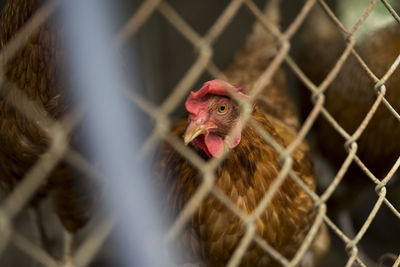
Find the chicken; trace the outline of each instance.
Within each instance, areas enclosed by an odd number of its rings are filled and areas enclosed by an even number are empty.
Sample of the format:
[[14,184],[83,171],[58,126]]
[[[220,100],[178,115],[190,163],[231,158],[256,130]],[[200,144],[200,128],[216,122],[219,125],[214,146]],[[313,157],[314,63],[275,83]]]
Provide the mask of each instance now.
[[[214,157],[220,157],[225,149],[230,152],[215,172],[216,178],[215,184],[244,214],[251,215],[278,175],[281,165],[278,154],[257,132],[252,126],[243,123],[242,112],[236,98],[248,99],[247,94],[261,74],[269,65],[277,50],[273,37],[257,23],[252,34],[241,51],[236,56],[233,62],[224,73],[229,81],[215,80],[208,81],[196,92],[191,92],[184,105],[189,114],[188,120],[183,120],[174,125],[171,131],[206,161]],[[244,223],[211,194],[200,205],[188,224],[178,243],[189,250],[183,261],[197,262],[204,266],[225,266],[244,235]],[[294,181],[287,178],[266,209],[256,221],[256,232],[272,246],[288,259],[292,259],[305,237],[315,218],[315,212],[312,200]],[[296,137],[297,125],[296,110],[285,89],[285,72],[280,68],[263,91],[262,100],[257,102],[252,106],[251,119],[255,121],[283,147],[287,147]],[[157,155],[157,174],[166,192],[165,201],[170,215],[176,216],[194,194],[200,183],[198,171],[182,156],[167,144],[162,144]],[[303,141],[293,153],[293,170],[311,190],[315,190],[315,182],[313,174],[313,164],[308,145]],[[279,264],[253,242],[248,249],[241,260],[241,266],[275,266]],[[329,237],[325,228],[322,227],[310,251],[311,258],[303,262],[303,266],[309,266],[325,253],[329,246]],[[276,7],[271,3],[267,9],[267,14],[278,14]],[[234,129],[234,137],[229,134]],[[245,90],[236,87],[243,86]]]
[[[29,120],[13,106],[22,105],[15,93],[17,89],[22,92],[41,109],[52,118],[58,120],[64,118],[72,109],[70,91],[64,76],[66,70],[65,57],[63,46],[63,36],[57,25],[54,16],[35,31],[11,60],[5,64],[4,68],[8,91],[6,89],[0,99],[0,186],[6,192],[12,191],[18,183],[46,150],[49,146],[49,138],[46,133],[48,129],[40,129],[36,122]],[[95,190],[91,178],[82,174],[62,161],[53,171],[30,203],[35,205],[46,195],[51,194],[55,210],[63,225],[69,232],[74,233],[85,225],[91,215],[95,201],[94,195],[90,193],[88,189]],[[20,29],[33,15],[43,1],[35,0],[8,0],[0,16],[0,47],[4,48]],[[71,137],[72,141],[77,139],[76,135]]]
[[[377,96],[374,90],[375,82],[361,66],[356,58],[351,53],[336,78],[325,92],[325,107],[343,129],[351,135],[355,132],[371,108]],[[301,69],[315,84],[319,85],[333,67],[345,48],[345,42],[339,31],[326,15],[316,12],[311,22],[307,24],[303,34],[302,51],[299,61]],[[400,145],[396,140],[400,133],[400,123],[382,103],[377,110],[365,130],[357,141],[357,155],[372,173],[381,180],[385,176],[400,155]],[[355,49],[371,70],[379,79],[383,77],[400,53],[400,25],[396,23],[374,31],[357,42]],[[337,133],[326,119],[320,119],[317,124],[317,134],[321,150],[337,167],[341,165],[347,155],[344,145],[345,141],[343,137]],[[349,206],[357,195],[353,191],[372,183],[354,162],[343,180],[346,186],[338,188],[342,190],[332,202],[332,208],[339,209]],[[385,84],[386,88],[385,97],[396,111],[400,111],[400,92],[396,90],[400,83],[400,70],[397,68]]]

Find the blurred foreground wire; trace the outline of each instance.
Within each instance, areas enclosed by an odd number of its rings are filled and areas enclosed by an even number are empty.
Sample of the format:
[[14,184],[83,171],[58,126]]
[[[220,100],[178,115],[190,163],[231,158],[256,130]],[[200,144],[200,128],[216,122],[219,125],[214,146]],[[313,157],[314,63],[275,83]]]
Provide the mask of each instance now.
[[[66,36],[65,45],[72,56],[69,68],[76,83],[74,96],[83,106],[82,115],[77,115],[72,121],[85,117],[88,149],[96,165],[69,146],[68,134],[76,124],[51,118],[18,90],[14,97],[20,99],[15,108],[47,132],[51,141],[49,148],[26,174],[21,182],[0,202],[0,263],[5,254],[1,254],[10,242],[34,260],[46,266],[59,266],[60,260],[22,234],[14,226],[14,220],[37,191],[57,164],[63,160],[100,179],[106,188],[103,204],[111,210],[112,216],[95,224],[73,252],[72,265],[77,266],[88,266],[117,223],[118,228],[114,230],[122,248],[118,256],[126,266],[170,266],[174,260],[175,251],[166,252],[165,244],[172,242],[180,235],[184,226],[207,194],[213,194],[238,217],[244,217],[229,200],[214,187],[208,171],[204,172],[203,183],[169,230],[165,229],[166,219],[161,217],[154,190],[150,184],[149,164],[144,161],[145,154],[154,150],[158,141],[165,140],[190,161],[201,169],[213,170],[220,162],[212,166],[198,160],[188,148],[168,134],[168,128],[172,120],[172,114],[189,91],[205,72],[220,79],[221,72],[214,61],[213,46],[217,39],[222,37],[225,30],[241,9],[246,9],[275,37],[280,46],[271,65],[264,72],[254,87],[254,95],[269,81],[281,64],[285,63],[313,94],[314,104],[312,111],[301,127],[298,135],[289,147],[278,151],[286,163],[290,158],[290,154],[309,132],[317,117],[323,116],[345,140],[348,156],[324,192],[320,196],[308,191],[318,211],[318,215],[309,237],[292,260],[285,259],[249,228],[237,250],[232,256],[229,266],[238,266],[247,247],[253,241],[284,266],[295,266],[304,255],[319,225],[323,220],[343,244],[341,249],[347,251],[346,266],[358,265],[366,267],[366,262],[360,254],[359,245],[380,210],[386,206],[396,218],[398,224],[400,220],[399,203],[392,203],[387,197],[387,185],[397,171],[399,160],[384,179],[378,179],[357,156],[357,142],[379,105],[385,105],[397,119],[398,113],[385,98],[385,83],[400,63],[399,57],[381,79],[376,76],[354,49],[356,33],[379,1],[373,0],[367,6],[355,25],[347,29],[324,1],[307,0],[286,30],[282,31],[270,23],[252,0],[232,0],[204,35],[199,34],[167,0],[143,0],[136,11],[114,37],[111,28],[118,15],[111,12],[112,2],[84,1],[73,0],[69,1],[48,1],[35,14],[1,50],[0,59],[1,98],[7,96],[5,66],[19,51],[36,27],[40,27],[55,11],[61,11],[61,20],[64,24]],[[197,57],[161,105],[154,105],[147,99],[136,93],[145,85],[137,79],[132,83],[127,81],[116,55],[125,42],[136,35],[156,12],[195,49]],[[329,74],[320,85],[313,84],[304,74],[289,53],[292,39],[315,5],[320,5],[335,24],[346,36],[347,43],[345,49]],[[349,55],[354,55],[373,80],[378,91],[374,104],[355,133],[347,133],[335,120],[324,107],[325,92],[337,75]],[[326,214],[326,202],[335,191],[352,162],[360,166],[375,186],[377,199],[368,215],[358,230],[351,235]],[[138,108],[154,121],[154,130],[144,142],[138,140],[145,121],[132,107]],[[282,171],[280,178],[287,175],[307,190],[288,164]],[[396,21],[400,23],[398,15],[386,0],[381,1]],[[400,259],[398,255],[393,266],[399,266]],[[269,139],[260,129],[260,134]],[[273,195],[271,190],[266,198]]]

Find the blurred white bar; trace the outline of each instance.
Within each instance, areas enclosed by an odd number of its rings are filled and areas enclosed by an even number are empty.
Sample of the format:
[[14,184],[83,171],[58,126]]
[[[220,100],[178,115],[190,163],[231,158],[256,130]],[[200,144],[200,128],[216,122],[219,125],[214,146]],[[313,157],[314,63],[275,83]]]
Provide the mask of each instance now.
[[[108,5],[117,4],[112,1],[86,0],[70,0],[64,2],[62,6],[62,21],[66,29],[66,44],[71,63],[70,67],[75,81],[76,99],[86,107],[88,122],[84,127],[88,134],[87,146],[95,161],[101,163],[101,170],[107,178],[106,184],[110,187],[106,196],[110,209],[117,214],[120,219],[118,224],[117,234],[119,241],[125,249],[120,256],[126,266],[167,266],[171,265],[170,253],[163,253],[163,220],[160,210],[156,205],[154,189],[150,186],[151,178],[148,171],[149,164],[133,162],[139,152],[139,146],[137,136],[142,135],[139,114],[132,114],[131,104],[123,96],[123,90],[128,87],[116,58],[113,37],[110,30],[116,14],[111,14],[111,9]],[[142,85],[137,82],[130,87],[137,88]]]

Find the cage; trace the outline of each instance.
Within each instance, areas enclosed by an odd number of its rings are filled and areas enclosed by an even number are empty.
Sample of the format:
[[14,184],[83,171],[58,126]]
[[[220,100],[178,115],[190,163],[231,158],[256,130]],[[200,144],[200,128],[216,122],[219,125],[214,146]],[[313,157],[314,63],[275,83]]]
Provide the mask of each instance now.
[[[242,223],[242,233],[236,245],[229,250],[229,259],[222,265],[243,267],[247,251],[255,245],[280,266],[312,266],[307,257],[321,225],[327,225],[331,246],[317,266],[400,266],[399,246],[400,220],[397,169],[400,162],[395,137],[400,118],[395,96],[397,67],[400,61],[399,53],[386,59],[381,55],[373,35],[388,27],[399,28],[399,5],[396,1],[252,0],[197,1],[161,0],[76,1],[2,0],[0,6],[3,14],[0,18],[1,61],[0,74],[0,185],[8,192],[0,195],[0,266],[173,266],[182,253],[174,247],[207,196],[213,196]],[[223,163],[224,158],[204,161],[178,138],[170,134],[175,122],[187,117],[184,102],[189,92],[198,90],[206,80],[227,79],[223,70],[229,67],[235,55],[245,43],[255,24],[270,36],[276,48],[271,54],[270,61],[251,86],[258,93],[283,71],[286,76],[286,87],[298,110],[299,124],[296,135],[286,147],[280,146],[269,133],[259,129],[258,133],[267,144],[274,148],[281,161],[275,181],[263,195],[255,209],[265,210],[286,180],[292,181],[309,197],[315,214],[299,247],[287,258],[260,236],[255,228],[252,214],[244,214],[230,198],[218,189],[216,171]],[[170,219],[160,216],[167,207],[149,181],[153,179],[151,161],[162,143],[168,144],[199,170],[198,187],[178,213]],[[316,191],[309,190],[295,173],[291,164],[294,152],[304,141],[310,143],[315,170]],[[348,89],[343,100],[338,97],[342,110],[358,109],[360,99],[369,97],[362,111],[347,112],[341,122],[334,103],[334,89],[337,83]],[[262,10],[267,2],[276,4],[279,24],[274,24]],[[56,96],[51,103],[52,90],[59,90],[63,99],[79,102],[83,107],[71,109]],[[372,142],[386,151],[369,161],[367,146]],[[339,38],[339,45],[328,43],[316,48],[332,30]],[[14,146],[16,140],[23,145],[35,147],[33,151],[17,153]],[[385,39],[384,52],[400,46],[398,40]],[[73,168],[73,181],[60,179],[69,168]],[[379,137],[363,141],[375,127]],[[186,265],[203,266],[203,262],[189,261]],[[352,91],[359,84],[368,93]],[[317,35],[310,35],[313,26],[318,28]],[[339,83],[346,74],[348,85]],[[75,220],[75,211],[85,218]],[[87,176],[95,185],[80,179]],[[324,129],[334,132],[332,140]],[[42,39],[49,47],[41,50]],[[87,190],[94,195],[94,200],[86,194]],[[39,58],[51,58],[45,62],[39,62]],[[71,92],[63,92],[73,87],[79,88]],[[379,170],[380,165],[386,165],[384,172]],[[23,8],[35,6],[30,12]],[[12,135],[13,127],[20,129]],[[322,65],[329,59],[330,66]],[[335,154],[340,149],[340,160]]]

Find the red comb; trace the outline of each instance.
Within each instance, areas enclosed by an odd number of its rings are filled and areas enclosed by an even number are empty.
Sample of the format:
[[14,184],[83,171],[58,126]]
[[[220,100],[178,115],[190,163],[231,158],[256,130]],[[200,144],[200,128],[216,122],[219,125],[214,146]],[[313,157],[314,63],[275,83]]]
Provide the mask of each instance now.
[[203,99],[206,95],[211,94],[215,95],[231,97],[232,93],[236,92],[237,96],[245,98],[250,97],[240,91],[244,88],[243,87],[237,88],[227,82],[220,80],[210,80],[212,81],[205,82],[201,88],[196,92],[191,92],[185,103],[185,106],[188,112],[196,116],[199,115],[200,111],[205,109],[205,107],[207,104]]

